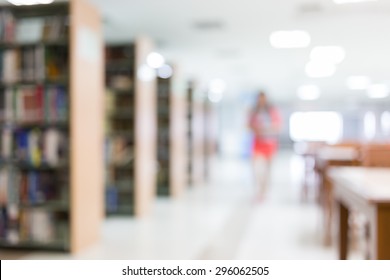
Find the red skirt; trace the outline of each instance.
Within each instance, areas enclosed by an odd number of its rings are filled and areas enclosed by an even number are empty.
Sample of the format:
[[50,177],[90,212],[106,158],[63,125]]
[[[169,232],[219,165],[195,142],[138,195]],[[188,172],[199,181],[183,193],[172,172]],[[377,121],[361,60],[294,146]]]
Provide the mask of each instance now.
[[253,146],[252,149],[253,155],[257,155],[262,156],[268,159],[272,158],[272,157],[275,153],[277,149],[277,141],[273,139],[263,139],[255,138],[253,142]]

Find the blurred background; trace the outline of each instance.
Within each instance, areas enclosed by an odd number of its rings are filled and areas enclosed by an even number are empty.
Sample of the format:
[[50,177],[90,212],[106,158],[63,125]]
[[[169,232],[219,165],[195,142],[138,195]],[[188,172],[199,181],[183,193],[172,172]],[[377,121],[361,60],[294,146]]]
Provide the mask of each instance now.
[[[0,258],[5,259],[70,259],[337,259],[337,222],[331,193],[326,192],[328,166],[390,167],[390,67],[390,38],[387,30],[390,25],[390,1],[386,0],[208,0],[126,0],[84,0],[85,6],[66,1],[3,0],[0,14],[1,62],[2,161],[0,195]],[[267,196],[261,202],[255,198],[258,188],[254,175],[252,149],[254,137],[249,125],[249,119],[260,91],[265,92],[270,102],[280,113],[281,127],[277,137],[278,149],[272,160]],[[350,221],[354,229],[350,235],[351,259],[366,259],[365,217],[357,214]],[[83,228],[83,219],[96,221],[86,234]],[[97,177],[94,182],[83,177]],[[84,205],[92,205],[89,213]]]

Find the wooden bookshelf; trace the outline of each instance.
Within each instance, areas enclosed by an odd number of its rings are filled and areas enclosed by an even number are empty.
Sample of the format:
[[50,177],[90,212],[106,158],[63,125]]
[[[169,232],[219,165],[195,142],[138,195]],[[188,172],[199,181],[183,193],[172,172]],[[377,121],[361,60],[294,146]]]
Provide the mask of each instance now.
[[187,90],[186,102],[187,108],[186,113],[187,111],[187,171],[188,177],[187,175],[188,182],[187,182],[189,186],[193,186],[193,144],[194,146],[193,139],[193,102],[194,88],[194,84],[193,82],[189,82]]
[[153,153],[156,149],[156,114],[155,110],[156,82],[154,78],[150,80],[142,80],[138,74],[139,69],[145,65],[147,55],[153,48],[148,38],[138,38],[133,43],[109,44],[106,48],[106,128],[106,214],[111,215],[132,215],[141,216],[147,213],[149,209],[154,196],[156,173],[155,162],[157,157]]
[[[67,3],[58,3],[50,5],[22,6],[4,6],[0,8],[3,20],[0,35],[0,81],[1,138],[0,183],[0,247],[10,249],[79,251],[98,241],[103,210],[103,107],[104,72],[103,67],[103,41],[101,31],[100,17],[96,9],[85,0],[72,0]],[[31,21],[34,21],[39,28],[37,37],[29,38]]]
[[158,116],[157,152],[158,168],[157,191],[158,195],[178,197],[183,191],[186,185],[186,169],[185,165],[186,159],[186,137],[185,130],[186,126],[185,119],[185,96],[178,85],[180,82],[175,72],[168,78],[158,78],[157,102]]
[[168,196],[171,194],[170,184],[171,178],[170,179],[171,160],[170,151],[171,153],[170,137],[171,115],[170,117],[171,105],[171,93],[172,87],[171,82],[171,78],[164,79],[162,78],[158,78],[157,97],[157,109],[158,113],[157,117],[158,121],[157,146],[158,173],[157,178],[157,195]]
[[205,178],[204,166],[205,162],[204,157],[205,159],[205,140],[204,117],[204,102],[202,98],[197,94],[196,87],[196,83],[190,82],[187,89],[187,138],[188,148],[187,152],[188,158],[187,170],[188,178],[188,183],[190,186],[200,184],[204,182]]

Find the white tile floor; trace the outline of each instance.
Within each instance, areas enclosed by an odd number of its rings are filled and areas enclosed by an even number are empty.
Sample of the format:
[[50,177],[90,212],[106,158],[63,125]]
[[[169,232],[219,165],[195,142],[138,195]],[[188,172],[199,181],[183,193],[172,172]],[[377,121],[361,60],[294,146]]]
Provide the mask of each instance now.
[[[259,203],[254,200],[254,189],[250,163],[243,160],[215,160],[212,177],[209,184],[191,188],[179,200],[157,199],[151,216],[143,219],[123,218],[111,218],[104,223],[101,242],[92,248],[75,256],[55,253],[30,253],[26,254],[10,252],[0,252],[0,258],[49,259],[67,259],[71,258],[82,259],[335,259],[337,255],[336,247],[325,248],[321,245],[320,230],[320,213],[315,203],[300,203],[299,175],[301,170],[299,160],[289,153],[281,152],[274,161],[269,195],[264,202]],[[361,258],[360,254],[354,253],[351,258]]]

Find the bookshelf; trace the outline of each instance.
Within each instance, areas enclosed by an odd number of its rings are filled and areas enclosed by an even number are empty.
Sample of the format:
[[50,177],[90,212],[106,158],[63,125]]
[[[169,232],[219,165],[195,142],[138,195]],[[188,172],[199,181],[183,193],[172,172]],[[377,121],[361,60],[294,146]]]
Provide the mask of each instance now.
[[186,100],[187,110],[187,163],[188,185],[191,186],[193,185],[193,101],[194,89],[194,85],[193,81],[188,83]]
[[158,114],[157,155],[158,165],[157,188],[157,194],[161,196],[168,196],[177,197],[181,195],[186,185],[186,169],[185,165],[186,159],[186,133],[185,103],[186,101],[180,86],[180,82],[176,70],[170,78],[158,78],[157,103]]
[[157,103],[158,112],[158,116],[157,151],[158,168],[157,183],[157,194],[161,196],[169,196],[171,193],[170,185],[171,183],[170,173],[171,165],[171,159],[170,130],[171,122],[170,118],[171,104],[171,93],[172,87],[171,82],[171,78],[164,79],[162,78],[158,78]]
[[190,82],[187,89],[187,139],[188,147],[187,151],[188,159],[187,169],[188,179],[188,183],[190,186],[203,183],[205,178],[204,179],[205,172],[204,168],[205,160],[205,143],[204,112],[204,102],[202,98],[198,93],[196,89],[196,85],[194,82]]
[[102,39],[99,13],[85,0],[73,0],[68,3],[58,3],[50,5],[24,6],[1,6],[0,11],[0,122],[1,129],[0,174],[0,247],[9,249],[79,251],[93,244],[99,238],[100,226],[103,210],[103,176],[99,176],[103,171],[103,132],[102,128],[103,114],[103,80]]
[[139,72],[141,68],[145,66],[146,57],[152,49],[152,44],[148,38],[138,38],[132,43],[122,43],[110,44],[106,46],[106,150],[106,215],[130,215],[141,216],[147,213],[153,199],[155,190],[156,170],[155,165],[156,157],[154,153],[156,149],[156,114],[155,110],[156,82],[155,78],[143,79]]
[[135,47],[132,43],[125,45],[120,45],[106,46],[105,52],[106,66],[106,213],[109,215],[134,215],[134,155],[133,151],[134,147],[134,78],[135,56]]

